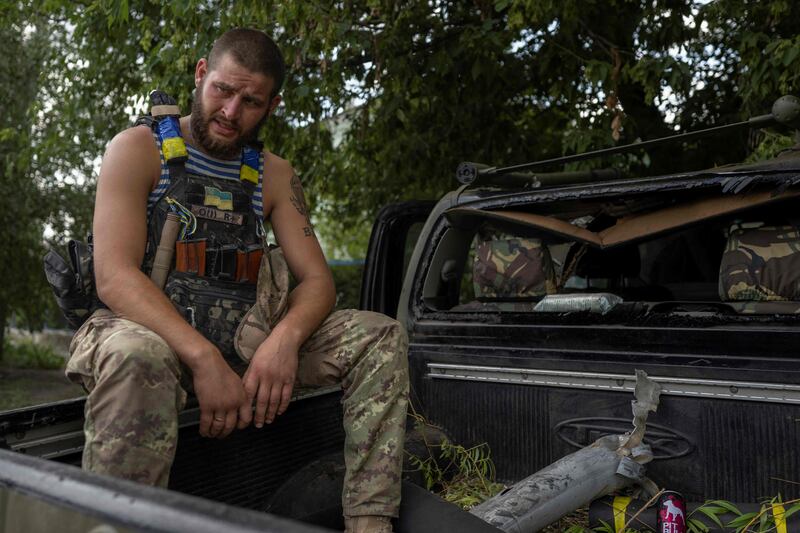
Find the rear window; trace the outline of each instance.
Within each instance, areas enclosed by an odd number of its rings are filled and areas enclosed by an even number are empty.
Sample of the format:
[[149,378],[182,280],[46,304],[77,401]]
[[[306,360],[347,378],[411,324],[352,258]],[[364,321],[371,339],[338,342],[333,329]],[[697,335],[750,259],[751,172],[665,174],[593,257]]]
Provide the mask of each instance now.
[[[627,229],[619,223],[628,219],[601,213],[588,213],[551,224],[534,214],[521,223],[525,216],[488,216],[452,217],[443,232],[423,287],[423,303],[429,311],[472,312],[509,312],[563,314],[578,312],[606,314],[615,309],[630,312],[752,314],[795,314],[800,306],[800,235],[791,213],[795,201],[726,213],[688,224],[676,223],[674,228],[664,227],[657,215],[639,219],[659,228],[653,235],[632,223]],[[634,236],[609,245],[593,240],[592,235],[608,236],[615,232]],[[573,234],[558,225],[566,223],[575,229]],[[682,213],[671,207],[669,214]]]

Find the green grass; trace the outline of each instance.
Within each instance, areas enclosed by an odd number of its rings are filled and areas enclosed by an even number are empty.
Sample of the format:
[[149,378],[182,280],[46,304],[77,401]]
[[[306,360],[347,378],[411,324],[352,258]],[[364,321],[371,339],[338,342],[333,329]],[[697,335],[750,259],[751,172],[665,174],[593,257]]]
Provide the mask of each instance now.
[[2,359],[0,359],[0,363],[4,366],[12,368],[37,369],[61,369],[65,364],[65,360],[54,353],[53,349],[48,346],[35,343],[29,340],[17,340],[13,342],[6,338],[3,343]]
[[81,397],[85,394],[82,387],[69,381],[60,370],[40,369],[24,369],[0,367],[0,412],[15,409]]
[[[410,463],[421,472],[427,489],[445,500],[467,510],[499,493],[505,486],[495,481],[495,469],[487,442],[468,448],[445,439],[439,444],[433,444],[426,441],[429,455],[425,460],[410,454]],[[417,426],[430,424],[422,416],[414,412],[412,416]],[[442,459],[442,463],[436,460],[437,456]]]
[[51,347],[24,339],[10,340],[6,338],[3,343],[3,354],[0,360],[0,412],[15,409],[80,397],[84,395],[83,389],[66,378],[63,372],[66,360],[55,353]]

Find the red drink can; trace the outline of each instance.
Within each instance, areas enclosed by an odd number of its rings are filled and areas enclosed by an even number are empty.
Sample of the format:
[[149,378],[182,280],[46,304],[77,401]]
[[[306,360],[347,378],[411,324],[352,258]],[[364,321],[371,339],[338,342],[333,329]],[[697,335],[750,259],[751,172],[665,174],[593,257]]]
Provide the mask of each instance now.
[[657,509],[657,533],[686,533],[687,529],[686,524],[686,502],[684,498],[680,493],[673,491],[665,491],[658,500]]

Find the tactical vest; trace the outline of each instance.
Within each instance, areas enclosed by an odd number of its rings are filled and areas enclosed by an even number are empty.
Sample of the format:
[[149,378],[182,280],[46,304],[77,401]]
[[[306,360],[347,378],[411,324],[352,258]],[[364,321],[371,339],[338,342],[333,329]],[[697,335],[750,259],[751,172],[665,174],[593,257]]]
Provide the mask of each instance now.
[[155,105],[152,119],[138,122],[150,125],[161,154],[162,166],[168,167],[151,197],[148,213],[148,239],[143,268],[146,273],[150,271],[168,213],[176,213],[182,224],[175,246],[175,261],[167,279],[164,291],[176,308],[190,324],[218,347],[230,363],[241,364],[234,351],[233,340],[237,325],[255,301],[256,280],[263,252],[263,212],[259,212],[263,159],[261,148],[247,147],[243,149],[238,179],[216,175],[202,175],[187,168],[189,153],[181,136],[177,106],[161,106],[162,114],[157,114]]

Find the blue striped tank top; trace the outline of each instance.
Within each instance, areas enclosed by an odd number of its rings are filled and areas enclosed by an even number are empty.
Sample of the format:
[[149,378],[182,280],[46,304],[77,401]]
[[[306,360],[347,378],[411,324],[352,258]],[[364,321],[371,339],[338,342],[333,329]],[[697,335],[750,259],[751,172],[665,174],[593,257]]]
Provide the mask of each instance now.
[[[208,156],[187,143],[188,160],[185,165],[186,172],[193,174],[219,179],[225,179],[238,181],[240,177],[240,169],[242,164],[240,160],[223,160]],[[156,187],[148,196],[147,213],[148,219],[153,208],[170,186],[170,178],[168,166],[165,160],[161,146],[161,141],[157,133],[153,132],[154,138],[159,150],[161,169],[160,177]],[[251,205],[260,225],[264,220],[263,205],[263,151],[259,155],[258,181],[251,199]]]

